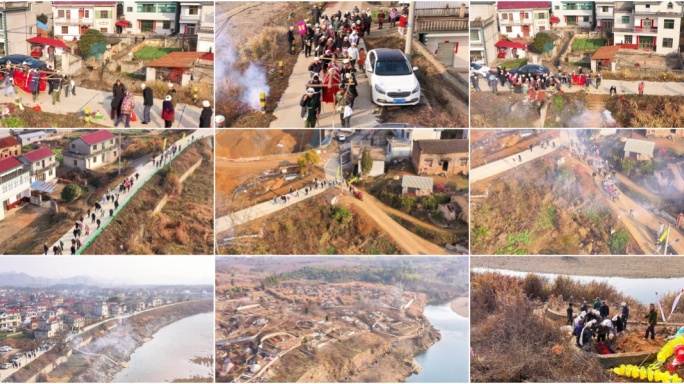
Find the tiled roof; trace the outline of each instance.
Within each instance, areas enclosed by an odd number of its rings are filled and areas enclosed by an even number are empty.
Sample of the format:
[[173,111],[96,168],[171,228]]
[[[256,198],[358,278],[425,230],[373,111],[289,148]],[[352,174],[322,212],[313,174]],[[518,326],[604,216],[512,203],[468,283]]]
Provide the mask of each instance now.
[[0,139],[0,148],[5,148],[20,145],[20,144],[14,137],[10,136]]
[[112,133],[106,130],[98,130],[98,131],[81,136],[80,139],[84,141],[86,144],[91,145],[97,144],[106,140],[111,139],[115,137]]
[[23,155],[26,159],[33,163],[51,156],[55,154],[50,148],[46,147],[43,147],[36,150],[27,153]]
[[550,8],[550,1],[499,1],[497,4],[497,9],[501,10],[506,9],[535,9],[542,8],[546,9]]
[[428,190],[432,191],[433,187],[433,178],[429,177],[423,177],[417,176],[405,175],[402,179],[402,187],[416,188],[422,190]]
[[0,159],[0,173],[3,173],[14,169],[22,166],[22,164],[19,160],[14,157],[6,157],[8,158]]
[[469,153],[469,139],[446,139],[444,140],[417,140],[414,145],[418,146],[420,152],[427,154],[438,154],[461,153]]
[[624,149],[625,152],[632,152],[645,155],[653,156],[654,146],[655,148],[655,142],[651,142],[642,140],[631,139],[627,139]]

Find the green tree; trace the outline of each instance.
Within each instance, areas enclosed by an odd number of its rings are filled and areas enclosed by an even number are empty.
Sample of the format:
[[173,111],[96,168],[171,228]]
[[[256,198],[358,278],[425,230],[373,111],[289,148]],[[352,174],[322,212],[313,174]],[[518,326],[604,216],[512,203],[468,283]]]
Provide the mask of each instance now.
[[406,212],[410,212],[413,208],[415,205],[415,197],[405,195],[401,197],[401,208]]
[[534,40],[532,44],[532,50],[537,53],[544,53],[546,48],[547,43],[552,42],[553,38],[547,33],[537,33],[534,38]]
[[61,198],[66,201],[70,203],[74,201],[82,195],[82,189],[76,184],[67,184],[69,185],[65,186],[61,193]]
[[93,55],[92,50],[93,46],[99,43],[105,43],[106,39],[101,32],[95,29],[88,29],[85,34],[83,34],[77,44],[78,49],[83,57],[87,58]]
[[421,198],[421,202],[426,209],[432,210],[436,208],[438,204],[437,198],[433,195],[428,195],[430,196],[425,196]]
[[368,148],[364,147],[362,154],[361,161],[361,168],[362,172],[364,175],[368,175],[372,169],[373,165],[373,161]]
[[311,166],[318,164],[321,160],[320,156],[315,149],[311,149],[301,155],[297,161],[298,165],[300,168],[300,172],[303,173],[307,171]]
[[654,162],[652,161],[643,161],[639,163],[639,170],[642,175],[652,175],[654,172]]
[[636,165],[634,161],[627,159],[626,159],[622,161],[622,165],[621,167],[623,172],[628,175],[631,175]]
[[48,22],[48,16],[43,13],[41,13],[41,14],[37,16],[37,21],[39,21],[44,24],[47,24]]
[[333,219],[337,221],[341,224],[346,224],[350,222],[352,218],[352,215],[350,211],[343,207],[337,206],[333,209],[333,210],[331,215]]
[[234,287],[235,283],[235,279],[233,278],[231,278],[231,285],[233,285]]

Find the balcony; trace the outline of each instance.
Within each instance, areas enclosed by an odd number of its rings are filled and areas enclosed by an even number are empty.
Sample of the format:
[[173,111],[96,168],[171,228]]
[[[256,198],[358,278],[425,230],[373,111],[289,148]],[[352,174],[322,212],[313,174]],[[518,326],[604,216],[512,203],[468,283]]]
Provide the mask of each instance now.
[[180,15],[179,22],[182,23],[199,23],[200,19],[200,15],[198,14],[196,15]]
[[658,28],[647,28],[637,27],[629,28],[617,27],[613,27],[613,32],[633,33],[642,34],[657,34],[658,30]]
[[479,18],[475,20],[470,21],[470,27],[473,28],[483,28],[488,25],[494,22],[495,20],[494,16],[492,16],[488,18],[483,20],[484,19]]
[[635,9],[631,11],[634,16],[658,17],[662,16],[663,17],[675,17],[680,18],[684,16],[684,12],[677,12],[673,10],[666,12],[661,11],[641,10],[637,10]]
[[43,173],[47,171],[52,168],[55,168],[57,165],[56,161],[52,163],[48,164],[45,167],[31,171],[31,176],[35,176]]
[[0,11],[6,10],[27,9],[28,7],[28,1],[14,1],[12,2],[0,2]]
[[7,174],[0,177],[0,184],[3,184],[13,179],[17,178],[21,175],[25,173],[29,173],[30,171],[30,166],[26,165],[24,165]]
[[416,19],[416,32],[443,31],[468,31],[468,19],[457,19],[432,18],[428,19]]
[[91,19],[55,19],[54,22],[57,25],[69,25],[73,26],[88,25],[93,25],[95,20]]

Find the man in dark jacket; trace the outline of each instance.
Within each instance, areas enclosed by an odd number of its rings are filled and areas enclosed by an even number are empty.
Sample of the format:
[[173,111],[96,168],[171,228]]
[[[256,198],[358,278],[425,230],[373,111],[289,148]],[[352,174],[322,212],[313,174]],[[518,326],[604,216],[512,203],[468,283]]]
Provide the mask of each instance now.
[[144,97],[143,105],[144,107],[142,124],[149,124],[151,119],[150,116],[150,112],[153,105],[153,92],[151,88],[146,87],[145,82],[141,86],[143,90],[143,99]]
[[314,25],[319,23],[320,17],[321,17],[321,13],[320,9],[318,9],[317,5],[314,5],[312,11],[312,22]]
[[294,32],[293,33],[294,27],[292,26],[291,25],[287,34],[288,44],[288,49],[290,54],[293,55],[294,53],[294,43],[295,39]]
[[621,304],[622,308],[622,312],[621,316],[622,326],[623,330],[627,330],[627,323],[629,315],[629,308],[626,302],[622,302]]
[[126,89],[125,85],[121,83],[121,82],[118,78],[113,86],[112,94],[113,92],[113,97],[111,105],[110,116],[113,120],[116,114],[117,118],[121,112],[121,105],[124,97],[126,93]]
[[655,310],[654,304],[651,303],[649,306],[649,312],[644,318],[648,319],[648,322],[649,326],[647,327],[644,339],[647,340],[648,338],[649,332],[653,341],[655,336],[655,330],[654,332],[655,327],[657,324],[657,313]]
[[203,102],[203,107],[199,120],[199,128],[211,128],[211,120],[213,113],[213,112],[210,106],[210,102],[206,100],[204,101]]
[[603,319],[605,319],[609,317],[610,311],[609,307],[604,300],[602,302],[599,309],[600,315]]
[[571,302],[569,302],[566,310],[567,316],[568,325],[572,325],[573,323],[573,306]]

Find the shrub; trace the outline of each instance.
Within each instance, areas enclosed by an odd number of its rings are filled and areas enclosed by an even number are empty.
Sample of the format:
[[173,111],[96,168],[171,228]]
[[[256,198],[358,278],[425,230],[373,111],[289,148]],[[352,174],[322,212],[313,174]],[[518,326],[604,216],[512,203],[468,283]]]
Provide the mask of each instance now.
[[82,190],[81,187],[76,184],[69,184],[62,190],[61,194],[61,198],[66,201],[70,203],[74,201],[79,198],[82,194]]
[[331,214],[331,217],[335,220],[344,225],[350,222],[352,218],[352,215],[350,211],[343,207],[338,206],[333,209],[333,210]]

